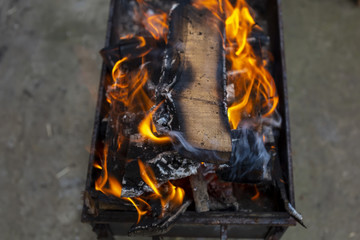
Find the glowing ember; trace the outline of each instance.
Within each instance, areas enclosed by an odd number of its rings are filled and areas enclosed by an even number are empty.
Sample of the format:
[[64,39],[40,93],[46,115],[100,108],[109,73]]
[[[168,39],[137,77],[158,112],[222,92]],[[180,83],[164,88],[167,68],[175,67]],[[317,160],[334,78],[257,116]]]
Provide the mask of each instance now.
[[260,196],[260,193],[256,185],[254,185],[255,190],[256,192],[254,196],[252,197],[251,198],[252,202],[253,201],[257,200]]

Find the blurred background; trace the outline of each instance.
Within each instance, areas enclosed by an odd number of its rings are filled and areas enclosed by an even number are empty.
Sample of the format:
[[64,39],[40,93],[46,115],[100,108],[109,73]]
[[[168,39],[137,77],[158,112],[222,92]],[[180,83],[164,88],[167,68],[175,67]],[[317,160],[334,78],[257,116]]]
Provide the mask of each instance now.
[[[53,1],[31,0],[1,0],[0,5],[0,118],[2,122],[0,126],[0,239],[96,239],[90,227],[80,222],[80,215],[82,206],[81,193],[84,188],[100,73],[101,58],[97,51],[104,46],[106,23],[108,16],[109,0],[71,0]],[[360,9],[352,0],[284,0],[282,4],[285,33],[285,51],[287,68],[296,199],[296,207],[304,216],[308,229],[297,226],[289,229],[282,239],[360,239],[360,192],[358,187],[360,167],[359,127],[360,117]]]

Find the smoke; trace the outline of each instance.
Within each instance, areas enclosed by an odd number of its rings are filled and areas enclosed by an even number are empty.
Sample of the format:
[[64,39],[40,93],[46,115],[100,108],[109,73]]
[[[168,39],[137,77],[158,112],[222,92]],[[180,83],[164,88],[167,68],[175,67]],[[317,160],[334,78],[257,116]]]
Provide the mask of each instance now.
[[232,138],[232,153],[230,161],[229,166],[228,178],[233,181],[237,179],[244,179],[246,174],[252,172],[253,177],[263,178],[266,173],[268,164],[270,159],[270,156],[266,149],[261,135],[253,129],[248,126],[244,125],[242,127],[236,130],[232,130],[231,134]]
[[196,148],[189,143],[184,137],[182,133],[177,131],[170,131],[167,133],[173,140],[173,145],[176,151],[180,153],[185,156],[197,161],[202,162],[221,164],[228,162],[228,159],[225,159],[215,152],[216,151],[200,149]]

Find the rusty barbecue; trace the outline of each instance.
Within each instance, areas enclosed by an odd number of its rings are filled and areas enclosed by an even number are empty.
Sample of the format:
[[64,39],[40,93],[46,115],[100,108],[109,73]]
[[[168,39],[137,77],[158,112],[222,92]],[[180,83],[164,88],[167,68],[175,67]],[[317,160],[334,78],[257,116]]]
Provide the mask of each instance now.
[[[283,131],[282,115],[278,105],[280,101],[272,71],[273,56],[270,50],[270,39],[266,34],[268,25],[258,17],[264,10],[255,3],[253,8],[244,0],[199,0],[175,2],[170,8],[159,6],[151,1],[137,0],[126,3],[132,18],[136,31],[113,40],[111,45],[101,51],[105,65],[105,86],[106,106],[102,112],[102,139],[93,150],[92,179],[85,194],[85,206],[87,213],[96,217],[100,211],[113,209],[128,212],[133,208],[137,213],[137,219],[130,228],[128,234],[154,236],[167,234],[186,212],[218,212],[251,213],[283,210],[291,217],[303,224],[301,215],[294,208],[291,194],[287,193],[289,176],[284,172],[279,153],[279,136]],[[227,235],[228,227],[223,227],[220,231]]]

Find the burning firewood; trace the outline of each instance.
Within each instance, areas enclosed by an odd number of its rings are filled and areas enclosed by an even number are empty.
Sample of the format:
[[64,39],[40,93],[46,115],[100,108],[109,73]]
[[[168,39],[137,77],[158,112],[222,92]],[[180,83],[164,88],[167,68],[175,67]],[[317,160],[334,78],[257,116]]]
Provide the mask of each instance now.
[[197,212],[205,212],[209,211],[209,196],[207,190],[207,183],[202,174],[202,172],[200,168],[197,174],[190,176],[190,181],[193,194],[193,198],[195,203],[195,207]]
[[[177,153],[172,151],[169,151],[161,153],[152,159],[147,161],[148,166],[151,168],[159,184],[165,183],[170,180],[182,179],[197,173],[197,170],[200,164],[183,157]],[[139,173],[139,170],[137,161],[132,161],[126,165],[125,172],[122,182],[122,197],[134,197],[142,195],[145,192],[152,192],[151,188],[145,184]]]
[[[93,162],[96,194],[91,191],[83,197],[89,215],[101,215],[103,211],[138,211],[138,220],[129,231],[129,235],[155,236],[165,234],[194,201],[195,210],[210,216],[212,211],[237,211],[250,212],[255,209],[268,209],[262,205],[279,193],[273,190],[278,188],[286,210],[292,216],[302,223],[302,217],[293,208],[288,199],[283,177],[274,170],[274,162],[277,157],[278,128],[282,121],[276,119],[278,99],[275,84],[269,71],[267,49],[270,45],[270,38],[256,22],[245,1],[205,1],[201,0],[183,1],[172,8],[169,23],[167,13],[152,9],[152,1],[137,0],[136,20],[142,25],[143,29],[121,38],[117,44],[100,51],[108,68],[105,111],[103,122],[106,130],[95,148],[103,148],[103,154]],[[257,185],[247,184],[240,192],[238,186],[244,183],[262,183]],[[269,210],[274,210],[276,204],[268,206]],[[189,210],[194,211],[192,205]]]
[[[183,146],[187,144],[197,149],[219,153],[227,153],[231,152],[230,128],[227,120],[224,102],[225,96],[224,86],[225,82],[225,75],[224,71],[225,57],[221,35],[224,29],[223,22],[207,10],[199,10],[187,4],[181,4],[172,11],[170,16],[169,39],[163,66],[163,71],[157,95],[157,102],[164,102],[164,111],[155,118],[159,131],[163,130],[164,124],[167,131],[180,131],[184,137],[184,142],[180,141]],[[182,149],[187,152],[191,152],[186,146]],[[223,156],[218,157],[227,160],[228,156]],[[168,115],[174,115],[171,120]],[[198,159],[198,154],[193,154]]]

